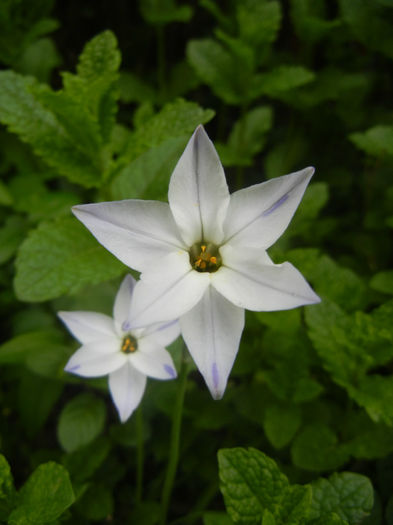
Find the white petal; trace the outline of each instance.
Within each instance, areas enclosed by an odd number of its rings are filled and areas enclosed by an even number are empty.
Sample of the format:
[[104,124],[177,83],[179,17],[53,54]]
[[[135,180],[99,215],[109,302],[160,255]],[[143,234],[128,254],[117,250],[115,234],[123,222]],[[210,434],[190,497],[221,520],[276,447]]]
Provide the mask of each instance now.
[[143,396],[146,384],[146,376],[140,373],[131,366],[127,361],[124,366],[109,375],[109,387],[112,398],[119,414],[120,419],[123,423],[129,418],[132,413],[138,406]]
[[102,245],[128,266],[141,271],[151,262],[178,248],[183,246],[174,221],[168,205],[157,201],[125,200],[76,206],[71,209],[76,216],[92,233]]
[[199,273],[192,269],[189,260],[189,256],[187,252],[172,253],[162,260],[161,268],[145,272],[141,276],[141,280],[136,284],[133,295],[131,307],[131,317],[130,321],[132,328],[144,327],[157,323],[162,323],[176,319],[193,307],[201,298],[210,281],[210,273]]
[[223,225],[229,202],[230,197],[222,165],[213,144],[210,140],[202,126],[198,126],[176,166],[170,181],[168,197],[171,210],[185,243],[190,246],[197,242],[204,241],[219,244],[223,238]]
[[119,341],[113,339],[109,340],[103,340],[84,345],[71,356],[64,370],[84,377],[99,377],[110,373],[119,368],[125,363],[127,359],[125,354],[119,351]]
[[188,348],[214,399],[219,399],[223,396],[226,386],[228,377],[237,353],[242,332],[244,327],[244,310],[233,305],[210,286],[206,291],[201,301],[191,310],[180,319],[182,334]]
[[101,338],[102,337],[114,337],[116,333],[115,330],[113,319],[104,314],[100,313],[85,311],[62,311],[57,314],[72,334],[82,343],[87,343]]
[[240,307],[257,311],[269,311],[290,309],[303,305],[320,302],[320,298],[315,293],[299,271],[294,266],[287,262],[278,265],[264,264],[258,261],[247,260],[234,251],[230,258],[228,249],[226,254],[225,263],[212,277],[212,285],[231,302]]
[[134,366],[138,371],[147,376],[159,379],[173,379],[177,377],[176,370],[172,359],[168,351],[151,341],[144,339],[138,341],[138,350],[134,353],[128,355],[128,358],[132,366]]
[[133,291],[136,281],[132,275],[128,274],[123,280],[117,293],[115,300],[113,311],[114,319],[118,333],[125,332],[129,330],[128,322],[129,322],[131,299]]
[[153,325],[143,330],[143,331],[140,337],[144,339],[148,339],[149,341],[153,341],[157,344],[163,347],[167,346],[177,339],[180,334],[180,326],[178,320],[174,320],[161,324]]
[[280,237],[287,227],[300,202],[306,188],[314,172],[314,168],[310,167],[303,170],[258,184],[236,192],[232,194],[224,227],[225,235],[225,242],[233,246],[248,246],[267,249]]

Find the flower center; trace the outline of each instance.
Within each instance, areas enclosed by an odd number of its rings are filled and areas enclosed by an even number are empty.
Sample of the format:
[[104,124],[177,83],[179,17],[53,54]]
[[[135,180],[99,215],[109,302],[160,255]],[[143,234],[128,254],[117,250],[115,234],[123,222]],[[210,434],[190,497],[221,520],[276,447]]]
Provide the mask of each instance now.
[[202,243],[197,243],[192,246],[189,253],[190,257],[190,263],[193,269],[199,272],[216,272],[220,267],[222,263],[222,260],[217,246],[211,243],[200,242]]
[[136,351],[138,347],[136,338],[129,334],[123,338],[123,340],[121,346],[121,351],[125,353],[126,354],[132,353]]

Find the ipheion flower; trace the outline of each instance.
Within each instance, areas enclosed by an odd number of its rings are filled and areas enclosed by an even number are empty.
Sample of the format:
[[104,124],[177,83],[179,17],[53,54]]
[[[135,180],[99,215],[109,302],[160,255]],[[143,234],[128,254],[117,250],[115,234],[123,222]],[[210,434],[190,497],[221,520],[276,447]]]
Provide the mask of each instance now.
[[259,311],[284,310],[321,301],[297,269],[289,263],[273,264],[266,251],[285,231],[314,172],[312,167],[240,190],[230,195],[221,163],[214,147],[203,127],[199,126],[192,136],[171,177],[168,195],[169,204],[157,201],[129,200],[75,206],[72,211],[102,244],[125,264],[141,272],[140,280],[135,287],[131,309],[134,328],[179,318],[183,338],[213,397],[218,400],[224,393],[228,377],[238,350],[240,339],[244,326],[244,309]]
[[146,385],[146,376],[164,380],[175,378],[177,374],[171,356],[165,348],[179,336],[180,329],[177,321],[133,329],[131,327],[130,307],[135,281],[131,275],[126,275],[116,296],[112,318],[101,313],[85,311],[59,312],[58,315],[70,331],[82,344],[81,348],[70,358],[65,368],[66,371],[84,377],[97,377],[109,374],[109,390],[122,422],[126,421],[141,401]]

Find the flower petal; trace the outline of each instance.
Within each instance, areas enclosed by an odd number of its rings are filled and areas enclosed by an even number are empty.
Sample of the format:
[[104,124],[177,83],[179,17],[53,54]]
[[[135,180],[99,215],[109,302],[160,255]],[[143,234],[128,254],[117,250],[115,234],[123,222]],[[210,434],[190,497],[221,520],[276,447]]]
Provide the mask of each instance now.
[[228,377],[233,365],[238,349],[240,340],[244,325],[244,310],[233,305],[210,285],[200,302],[191,310],[180,318],[180,323],[183,337],[190,352],[214,399],[219,399],[223,396],[226,386]]
[[160,268],[155,268],[148,272],[144,272],[141,276],[141,280],[136,284],[133,295],[131,307],[131,318],[130,322],[132,328],[144,327],[157,323],[162,323],[176,319],[193,307],[199,301],[210,281],[210,274],[196,272],[190,266],[188,253],[184,252],[172,253],[161,261]]
[[127,359],[126,355],[119,351],[119,342],[115,339],[106,339],[84,345],[71,356],[64,370],[84,377],[98,377],[108,374],[121,367]]
[[114,403],[118,411],[120,419],[123,423],[127,420],[139,404],[144,394],[146,383],[146,376],[142,374],[133,368],[128,361],[127,361],[123,367],[113,372],[109,376],[109,388]]
[[230,199],[229,193],[222,165],[213,144],[210,140],[202,126],[198,126],[191,138],[176,166],[170,181],[168,197],[171,210],[185,243],[190,246],[203,240],[217,244],[221,243],[223,236],[223,225]]
[[99,339],[103,337],[114,337],[116,333],[113,319],[104,314],[100,313],[85,311],[60,311],[57,315],[63,322],[71,333],[82,343],[88,343]]
[[182,246],[177,229],[168,205],[166,203],[140,200],[126,200],[74,206],[72,210],[78,219],[88,228],[101,244],[125,264],[141,272],[149,263]]
[[256,261],[243,260],[235,251],[230,258],[226,253],[225,264],[213,275],[212,282],[213,287],[231,302],[240,307],[256,311],[269,311],[290,309],[303,305],[320,302],[320,298],[315,293],[299,271],[294,266],[287,262],[276,265],[263,263]]
[[123,280],[117,293],[115,300],[113,311],[114,319],[117,331],[119,335],[129,330],[129,323],[130,311],[131,299],[133,291],[136,281],[131,274],[128,274]]
[[306,188],[314,172],[314,168],[308,167],[303,170],[243,189],[232,194],[224,227],[225,235],[225,242],[233,246],[248,246],[267,249],[280,237],[287,227],[300,202]]
[[150,377],[167,380],[176,378],[177,376],[176,370],[172,359],[168,351],[152,341],[143,339],[138,341],[138,350],[134,353],[128,355],[128,359],[133,367],[143,374]]
[[180,326],[178,320],[173,320],[162,324],[152,325],[144,330],[140,337],[141,338],[153,341],[157,344],[163,347],[167,346],[177,339],[180,334]]

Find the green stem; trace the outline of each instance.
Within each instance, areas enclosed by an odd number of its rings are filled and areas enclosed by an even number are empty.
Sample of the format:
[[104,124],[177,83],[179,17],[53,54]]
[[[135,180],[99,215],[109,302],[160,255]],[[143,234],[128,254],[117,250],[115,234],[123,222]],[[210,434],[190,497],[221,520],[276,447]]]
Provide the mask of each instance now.
[[137,457],[136,480],[136,493],[135,497],[138,504],[142,501],[143,483],[144,452],[144,439],[143,420],[142,405],[140,405],[137,410],[135,415],[136,417],[136,423],[137,445]]
[[188,364],[185,358],[185,347],[182,353],[182,360],[178,380],[178,387],[172,419],[171,439],[168,464],[162,492],[161,503],[161,525],[166,525],[167,521],[167,515],[177,468],[179,456],[179,448],[181,427],[183,407],[188,373]]

